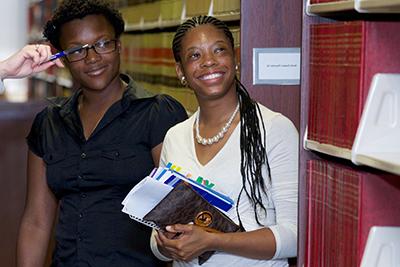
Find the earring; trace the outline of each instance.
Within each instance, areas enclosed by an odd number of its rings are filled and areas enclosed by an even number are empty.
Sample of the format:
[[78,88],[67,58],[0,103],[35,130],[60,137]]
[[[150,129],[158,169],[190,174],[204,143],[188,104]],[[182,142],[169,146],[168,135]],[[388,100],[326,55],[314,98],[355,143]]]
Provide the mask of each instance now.
[[182,76],[180,80],[182,85],[182,86],[186,87],[188,83],[187,82],[185,76]]
[[240,70],[238,65],[235,65],[236,76],[238,76],[239,78],[240,74]]

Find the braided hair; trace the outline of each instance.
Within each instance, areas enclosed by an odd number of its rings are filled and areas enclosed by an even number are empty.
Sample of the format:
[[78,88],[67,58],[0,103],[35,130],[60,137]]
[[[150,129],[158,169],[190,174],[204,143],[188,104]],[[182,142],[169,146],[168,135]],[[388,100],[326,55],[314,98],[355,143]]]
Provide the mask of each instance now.
[[[240,226],[243,227],[239,212],[239,204],[241,196],[244,190],[252,205],[254,210],[256,222],[261,225],[258,214],[259,207],[266,214],[266,208],[262,201],[262,195],[267,196],[265,183],[262,174],[262,166],[266,164],[270,182],[271,180],[270,167],[267,159],[266,146],[266,132],[260,109],[257,103],[250,96],[243,84],[235,76],[236,90],[239,99],[240,113],[240,138],[241,164],[240,168],[242,177],[242,187],[239,194],[236,209],[237,214]],[[231,32],[225,23],[214,17],[208,16],[198,16],[189,19],[179,26],[173,39],[172,46],[174,58],[177,63],[181,63],[181,55],[180,57],[182,39],[189,30],[201,25],[208,24],[212,25],[223,32],[229,41],[230,45],[234,50],[234,39]],[[245,186],[248,183],[248,187]]]

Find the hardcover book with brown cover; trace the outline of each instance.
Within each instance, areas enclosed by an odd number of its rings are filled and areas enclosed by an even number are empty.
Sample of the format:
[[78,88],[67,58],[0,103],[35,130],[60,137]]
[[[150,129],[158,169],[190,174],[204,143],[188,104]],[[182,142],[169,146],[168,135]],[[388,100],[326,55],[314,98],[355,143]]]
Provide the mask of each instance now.
[[[217,232],[236,232],[241,230],[239,226],[235,224],[232,220],[212,205],[195,191],[194,191],[190,185],[184,182],[180,182],[167,194],[165,198],[160,201],[150,212],[143,217],[144,220],[155,224],[161,229],[165,229],[166,226],[176,224],[184,224],[193,223],[198,226],[203,227],[208,231]],[[200,265],[206,261],[214,252],[212,251],[208,251],[199,256],[199,263]]]

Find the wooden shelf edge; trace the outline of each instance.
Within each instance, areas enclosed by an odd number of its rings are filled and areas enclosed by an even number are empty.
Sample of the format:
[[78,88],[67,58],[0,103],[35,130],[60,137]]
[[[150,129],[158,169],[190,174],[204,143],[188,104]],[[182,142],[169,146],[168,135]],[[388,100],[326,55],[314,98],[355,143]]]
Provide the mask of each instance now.
[[307,3],[306,11],[308,15],[317,15],[329,13],[344,12],[349,11],[353,11],[355,5],[354,0],[347,0],[349,1],[344,1],[328,3],[312,4]]
[[400,165],[395,162],[386,161],[375,157],[367,156],[369,155],[357,154],[359,155],[354,155],[352,161],[357,165],[363,165],[371,167],[398,175],[400,175]]
[[236,12],[224,13],[218,14],[214,14],[213,16],[223,21],[235,21],[240,20],[240,12],[238,11]]
[[325,144],[310,140],[305,140],[305,148],[311,150],[326,154],[332,156],[348,160],[351,160],[351,150],[349,149],[343,148],[328,144]]
[[61,86],[68,88],[72,88],[73,83],[70,79],[62,77],[58,77],[55,75],[42,72],[43,73],[37,73],[36,75],[32,76],[32,78],[45,81],[51,83],[56,83]]
[[151,22],[141,23],[131,24],[127,23],[125,27],[125,31],[127,32],[132,31],[143,31],[155,29],[160,29],[164,28],[177,27],[181,22],[178,20],[172,20],[170,21],[160,21],[162,22],[157,21]]

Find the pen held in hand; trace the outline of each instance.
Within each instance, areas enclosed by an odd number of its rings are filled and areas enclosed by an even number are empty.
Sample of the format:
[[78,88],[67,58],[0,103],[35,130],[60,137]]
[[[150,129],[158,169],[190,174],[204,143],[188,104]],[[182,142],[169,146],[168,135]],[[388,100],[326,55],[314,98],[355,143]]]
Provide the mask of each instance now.
[[48,60],[47,60],[40,64],[43,64],[52,61],[57,60],[55,59],[61,58],[68,55],[78,51],[85,48],[89,46],[88,44],[84,44],[86,45],[82,45],[74,47],[71,48],[57,53],[50,56]]

